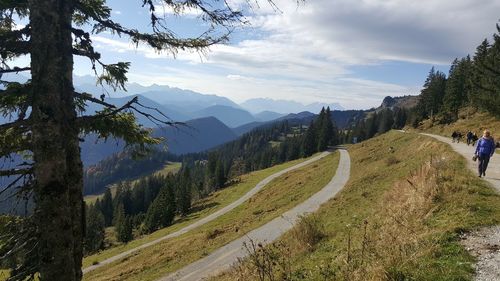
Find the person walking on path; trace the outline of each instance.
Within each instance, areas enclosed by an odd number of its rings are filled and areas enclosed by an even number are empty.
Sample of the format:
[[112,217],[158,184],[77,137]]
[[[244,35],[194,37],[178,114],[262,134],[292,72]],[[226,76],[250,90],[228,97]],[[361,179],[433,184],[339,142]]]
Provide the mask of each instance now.
[[472,142],[472,146],[475,146],[477,141],[478,141],[478,137],[476,133],[473,133]]
[[452,138],[452,142],[454,143],[458,135],[459,134],[455,131],[454,131],[451,136]]
[[470,131],[468,131],[466,135],[467,145],[469,146],[472,142],[473,137],[473,133]]
[[475,152],[475,154],[478,158],[478,167],[479,177],[484,176],[490,159],[493,155],[495,150],[495,142],[489,130],[484,130],[483,137],[479,139]]

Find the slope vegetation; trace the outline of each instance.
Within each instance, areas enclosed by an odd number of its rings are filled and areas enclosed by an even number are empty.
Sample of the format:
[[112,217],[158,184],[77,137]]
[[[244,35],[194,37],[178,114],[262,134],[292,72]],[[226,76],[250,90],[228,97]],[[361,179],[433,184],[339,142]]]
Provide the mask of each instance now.
[[339,157],[338,153],[334,153],[304,167],[285,174],[272,181],[253,197],[232,211],[207,224],[188,233],[140,251],[134,255],[119,261],[95,270],[84,276],[84,280],[154,280],[199,259],[212,251],[241,236],[245,233],[264,224],[308,198],[327,184],[335,173]]
[[[393,131],[351,147],[352,170],[350,181],[339,195],[327,203],[312,217],[304,218],[297,228],[284,235],[281,241],[262,250],[253,252],[250,259],[229,272],[212,280],[269,280],[269,278],[259,279],[259,274],[285,277],[289,280],[472,280],[474,260],[459,243],[463,234],[480,226],[498,224],[500,220],[500,197],[487,183],[480,180],[467,169],[465,159],[452,151],[450,147],[429,137]],[[257,263],[269,259],[270,263]]]
[[453,131],[460,131],[464,135],[470,130],[477,133],[479,137],[483,130],[487,129],[491,130],[496,139],[500,139],[500,119],[496,118],[488,113],[480,112],[475,112],[475,110],[469,109],[464,109],[460,112],[458,121],[448,124],[440,124],[439,120],[432,121],[428,120],[424,121],[419,128],[424,131],[450,137]]

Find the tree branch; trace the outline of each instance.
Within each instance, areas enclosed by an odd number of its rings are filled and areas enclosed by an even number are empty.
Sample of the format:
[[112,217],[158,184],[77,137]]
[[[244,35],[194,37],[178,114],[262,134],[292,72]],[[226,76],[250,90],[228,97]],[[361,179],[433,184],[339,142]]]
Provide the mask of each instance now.
[[80,3],[76,3],[76,7],[81,13],[86,15],[98,23],[94,28],[94,32],[99,32],[107,29],[118,34],[127,34],[135,44],[142,42],[159,51],[166,49],[174,52],[178,49],[202,49],[227,41],[227,34],[214,38],[208,36],[196,38],[180,39],[175,37],[173,33],[167,32],[161,32],[157,31],[152,34],[142,33],[137,30],[126,28],[108,18],[103,17],[97,14],[92,10]]
[[18,73],[24,71],[30,71],[31,69],[31,67],[25,67],[23,68],[15,67],[11,69],[1,69],[0,67],[0,74],[11,73]]
[[25,175],[32,174],[33,172],[33,168],[24,168],[22,169],[16,169],[4,170],[0,170],[0,177],[6,177],[14,175]]
[[108,108],[116,108],[116,106],[112,104],[105,102],[99,99],[95,98],[90,94],[86,93],[82,93],[74,92],[74,96],[77,98],[79,98],[88,101],[98,104],[102,105]]
[[3,124],[0,125],[0,132],[2,132],[5,130],[12,128],[18,128],[27,126],[31,124],[31,120],[29,119],[25,119],[21,120],[17,120],[14,122]]
[[87,115],[77,118],[77,122],[81,124],[82,123],[88,122],[99,118],[103,118],[115,115],[120,112],[131,108],[132,104],[137,103],[138,99],[138,97],[137,96],[119,108],[117,108],[109,112],[106,112],[94,115]]

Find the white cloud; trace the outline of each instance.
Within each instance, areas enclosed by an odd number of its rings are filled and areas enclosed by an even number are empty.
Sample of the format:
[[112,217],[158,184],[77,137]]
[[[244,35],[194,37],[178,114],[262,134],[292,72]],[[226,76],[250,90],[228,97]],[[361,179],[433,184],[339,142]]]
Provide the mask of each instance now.
[[[161,72],[141,73],[137,72],[132,74],[135,81],[146,83],[164,83],[174,86],[224,95],[241,101],[253,97],[292,98],[306,103],[318,100],[329,102],[340,102],[344,107],[361,108],[376,105],[385,95],[417,94],[418,88],[374,81],[354,76],[350,70],[350,66],[378,64],[387,61],[396,61],[447,65],[453,58],[472,53],[481,40],[495,32],[495,24],[499,18],[500,0],[483,0],[480,4],[475,0],[313,0],[297,6],[296,1],[280,0],[274,1],[283,13],[277,12],[264,0],[260,1],[260,7],[246,8],[247,0],[228,0],[232,8],[246,9],[253,26],[237,33],[244,39],[230,45],[213,46],[206,55],[193,52],[181,52],[177,54],[177,60],[197,65],[202,63],[205,69],[210,66],[225,70],[222,74],[204,73],[184,71],[168,77],[161,77]],[[160,66],[173,57],[168,53],[158,53],[143,45],[135,46],[127,42],[97,36],[94,40],[104,48],[120,52],[134,52],[150,59],[159,59]],[[157,11],[163,15],[172,15],[175,11],[158,6]],[[200,16],[199,10],[187,10],[183,13],[188,16]]]
[[194,8],[184,8],[176,10],[171,6],[165,5],[155,5],[155,12],[157,16],[161,16],[162,17],[175,15],[191,17],[197,17],[201,15],[202,15],[202,11],[200,9]]

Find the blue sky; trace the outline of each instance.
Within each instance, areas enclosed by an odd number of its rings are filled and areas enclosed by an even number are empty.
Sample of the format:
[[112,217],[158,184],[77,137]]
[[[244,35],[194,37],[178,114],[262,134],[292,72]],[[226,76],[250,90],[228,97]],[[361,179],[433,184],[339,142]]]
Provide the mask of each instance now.
[[[255,6],[249,8],[247,0],[228,0],[231,6],[245,11],[251,24],[236,31],[228,44],[210,47],[210,51],[203,54],[192,52],[178,52],[175,58],[169,53],[158,54],[145,46],[134,46],[125,38],[103,34],[93,36],[94,42],[106,62],[127,61],[132,63],[128,80],[145,85],[162,84],[230,98],[237,102],[260,97],[293,100],[304,103],[321,102],[337,102],[346,108],[361,109],[378,105],[386,95],[418,94],[428,72],[432,66],[447,73],[451,61],[455,58],[474,53],[475,47],[486,37],[490,38],[496,30],[495,25],[499,21],[500,0],[310,0],[298,6],[296,0],[279,0],[275,1],[281,12],[274,11],[265,1],[259,0],[259,7]],[[125,26],[148,30],[148,11],[140,5],[140,0],[108,0],[108,5],[113,8],[113,18]],[[159,13],[165,15],[169,28],[181,36],[199,35],[206,27],[197,17],[197,10],[189,10],[180,18],[160,8]],[[92,73],[89,64],[81,59],[76,59],[75,70],[76,75],[87,75]]]

